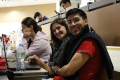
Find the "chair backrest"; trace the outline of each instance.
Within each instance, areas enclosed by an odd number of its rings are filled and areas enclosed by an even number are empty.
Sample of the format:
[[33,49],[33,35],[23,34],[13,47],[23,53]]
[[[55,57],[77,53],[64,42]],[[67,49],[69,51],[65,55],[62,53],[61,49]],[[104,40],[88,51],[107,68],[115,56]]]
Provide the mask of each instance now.
[[103,66],[99,75],[99,80],[108,80],[108,78],[106,70],[104,66]]

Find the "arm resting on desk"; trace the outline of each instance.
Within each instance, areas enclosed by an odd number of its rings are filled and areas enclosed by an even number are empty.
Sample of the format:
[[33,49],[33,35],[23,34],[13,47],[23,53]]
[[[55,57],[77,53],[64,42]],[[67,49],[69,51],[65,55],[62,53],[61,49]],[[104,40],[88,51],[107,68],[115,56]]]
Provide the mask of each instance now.
[[50,75],[56,74],[55,73],[52,68],[43,62],[35,55],[29,57],[26,59],[30,62],[31,62],[35,63],[49,72],[49,76]]

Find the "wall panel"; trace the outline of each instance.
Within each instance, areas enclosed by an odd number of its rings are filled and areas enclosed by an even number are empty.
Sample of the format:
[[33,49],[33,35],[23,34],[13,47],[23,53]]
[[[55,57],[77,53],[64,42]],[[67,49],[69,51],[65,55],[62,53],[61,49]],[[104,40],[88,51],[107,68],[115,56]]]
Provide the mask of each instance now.
[[116,4],[109,6],[98,9],[90,12],[86,12],[88,17],[89,22],[89,26],[90,26],[100,35],[104,42],[105,42],[106,46],[120,46],[120,3]]

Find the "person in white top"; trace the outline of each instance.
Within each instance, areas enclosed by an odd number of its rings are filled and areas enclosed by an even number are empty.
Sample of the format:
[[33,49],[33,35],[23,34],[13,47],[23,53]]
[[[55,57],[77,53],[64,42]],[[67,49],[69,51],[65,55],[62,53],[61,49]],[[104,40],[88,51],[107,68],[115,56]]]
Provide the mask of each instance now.
[[42,28],[39,26],[37,26],[37,24],[34,19],[30,18],[32,17],[28,17],[24,19],[23,19],[21,23],[22,27],[23,37],[22,42],[25,48],[26,52],[26,58],[33,55],[37,55],[43,62],[48,61],[50,57],[50,53],[52,53],[52,50],[50,44],[48,40],[48,35],[46,33],[42,32]]

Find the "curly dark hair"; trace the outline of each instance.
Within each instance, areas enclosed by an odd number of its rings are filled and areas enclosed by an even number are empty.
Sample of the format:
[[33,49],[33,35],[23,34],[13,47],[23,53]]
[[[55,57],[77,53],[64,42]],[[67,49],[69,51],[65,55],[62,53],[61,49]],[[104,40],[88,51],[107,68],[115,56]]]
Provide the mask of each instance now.
[[51,38],[53,42],[54,47],[58,47],[59,48],[62,42],[62,40],[58,39],[54,34],[52,30],[52,27],[54,23],[57,23],[65,27],[65,28],[67,32],[66,36],[69,36],[69,38],[72,34],[69,32],[67,23],[66,22],[63,18],[57,18],[51,23],[50,28],[51,34]]

